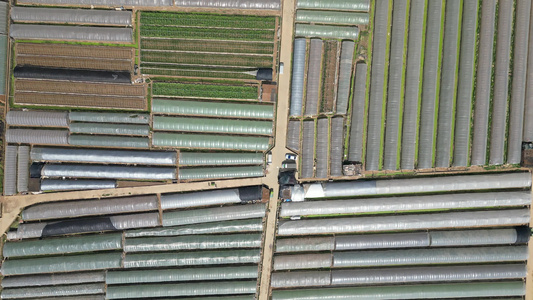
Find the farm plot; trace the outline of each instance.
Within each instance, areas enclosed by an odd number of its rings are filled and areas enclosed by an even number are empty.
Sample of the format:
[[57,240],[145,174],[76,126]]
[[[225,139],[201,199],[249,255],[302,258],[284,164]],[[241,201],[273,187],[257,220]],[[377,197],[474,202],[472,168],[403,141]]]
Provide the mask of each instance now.
[[146,110],[146,99],[143,97],[119,97],[113,96],[91,95],[69,94],[42,93],[28,92],[23,92],[15,91],[14,103],[18,105],[26,105],[64,107],[114,109],[139,110]]
[[[246,79],[251,80],[255,79],[254,71],[260,68],[272,68],[274,62],[276,17],[234,16],[210,14],[194,14],[151,12],[143,12],[140,19],[141,27],[141,69],[144,74],[183,77]],[[219,69],[212,73],[214,67]],[[234,70],[240,68],[245,70]]]
[[126,96],[134,96],[145,97],[145,87],[141,85],[113,84],[99,83],[88,83],[80,84],[75,82],[42,80],[15,79],[15,89],[18,91],[28,91],[48,93],[81,94],[107,95]]
[[184,83],[175,83],[157,82],[153,84],[153,94],[159,96],[183,97],[186,98],[204,98],[227,99],[232,99],[255,100],[258,96],[257,86],[244,86],[224,85],[206,84]]
[[337,65],[338,59],[338,47],[339,49],[338,41],[326,40],[324,47],[324,54],[322,70],[322,101],[320,109],[321,112],[332,112],[334,103],[335,102],[336,88]]
[[128,71],[133,70],[133,63],[134,49],[127,47],[112,47],[51,44],[17,43],[15,47],[15,60],[18,65],[26,65],[57,68],[90,69],[120,71]]

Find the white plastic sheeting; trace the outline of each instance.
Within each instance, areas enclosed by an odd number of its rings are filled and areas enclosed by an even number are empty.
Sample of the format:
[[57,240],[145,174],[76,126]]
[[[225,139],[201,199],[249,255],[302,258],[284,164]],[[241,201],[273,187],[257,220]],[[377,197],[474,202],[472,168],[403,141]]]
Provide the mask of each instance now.
[[303,123],[303,127],[302,146],[300,178],[309,178],[313,177],[313,173],[315,152],[314,142],[315,136],[315,120],[305,120]]
[[6,121],[8,125],[15,126],[22,126],[45,127],[68,127],[68,112],[35,111],[9,111],[6,116]]
[[367,195],[421,193],[455,191],[482,190],[522,188],[529,188],[531,185],[531,173],[502,173],[500,174],[476,175],[448,176],[420,178],[365,181],[330,182],[322,184],[311,184],[305,194],[305,198],[342,197],[358,196]]
[[211,179],[234,178],[261,177],[264,176],[263,166],[237,166],[235,167],[217,167],[195,168],[188,168],[186,169],[180,168],[178,174],[178,180],[202,180]]
[[298,120],[289,120],[288,126],[287,139],[287,147],[296,151],[300,151],[300,142],[301,122]]
[[71,253],[100,251],[122,249],[122,234],[117,234],[95,235],[91,235],[72,237],[54,239],[34,240],[15,242],[7,242],[3,248],[3,257],[16,257],[40,255],[66,254]]
[[235,264],[258,263],[260,259],[260,249],[255,249],[253,250],[233,250],[211,251],[176,252],[166,253],[132,254],[128,254],[126,255],[123,263],[125,268],[158,267],[163,266],[185,266],[206,265]]
[[208,8],[231,9],[263,9],[276,10],[280,9],[280,0],[216,0],[175,0],[173,5],[180,7],[203,7]]
[[41,182],[41,191],[54,191],[77,190],[102,189],[110,189],[116,187],[116,181],[112,180],[71,180],[49,179],[43,179]]
[[326,286],[331,285],[331,272],[327,271],[301,271],[299,272],[285,272],[281,273],[277,272],[272,274],[271,280],[271,284],[272,288],[284,288],[295,287],[318,286]]
[[322,253],[320,254],[309,254],[287,255],[280,255],[274,257],[273,269],[277,271],[280,270],[306,269],[331,268],[333,263],[333,253]]
[[138,124],[149,124],[150,119],[148,114],[130,113],[117,113],[95,112],[87,112],[71,111],[68,116],[70,121],[86,122],[101,123],[115,123]]
[[[528,58],[527,65],[526,88],[526,95],[524,113],[524,123],[522,141],[533,142],[533,130],[531,130],[533,127],[533,64],[533,59]],[[533,38],[529,38],[528,53],[533,53]],[[530,22],[529,33],[533,32],[533,22]]]
[[346,114],[348,107],[348,103],[350,96],[350,89],[352,74],[352,67],[355,44],[353,41],[343,41],[341,45],[341,51],[339,73],[336,109],[336,114]]
[[484,165],[486,161],[488,133],[491,90],[493,50],[495,28],[496,0],[483,0],[481,7],[481,18],[478,42],[477,62],[476,81],[475,85],[476,89],[475,97],[473,135],[471,153],[471,165]]
[[403,94],[403,81],[402,83],[404,68],[405,34],[406,14],[408,2],[405,0],[394,1],[393,6],[391,35],[390,40],[390,53],[388,79],[386,95],[386,116],[383,151],[383,170],[396,170],[397,167],[399,131],[401,130],[400,121],[402,117],[400,110]]
[[259,119],[273,119],[274,115],[273,106],[269,104],[259,105],[256,103],[251,104],[241,103],[232,103],[200,101],[184,100],[153,99],[152,104],[152,112],[156,113],[167,114],[192,115],[197,116],[225,117]]
[[17,163],[17,192],[28,192],[28,188],[30,173],[29,175],[30,157],[30,146],[18,146]]
[[176,152],[171,151],[167,152],[147,151],[112,150],[93,149],[73,148],[55,148],[33,147],[31,151],[31,161],[71,162],[86,163],[131,164],[150,165],[176,165],[177,156]]
[[[462,23],[459,62],[460,67],[458,72],[457,93],[454,138],[453,166],[467,166],[469,159],[470,138],[471,130],[472,103],[473,91],[475,62],[474,61],[476,53],[477,26],[478,14],[478,4],[470,1],[463,2],[463,16]],[[520,43],[517,39],[516,44]]]
[[239,189],[222,189],[210,191],[205,191],[190,193],[166,194],[161,195],[161,207],[163,210],[168,209],[215,205],[234,203],[240,203],[241,201],[239,194]]
[[70,9],[47,8],[37,7],[26,7],[14,6],[11,11],[11,19],[15,22],[49,23],[59,23],[63,24],[67,23],[72,24],[84,24],[107,25],[128,26],[132,25],[132,11],[96,10]]
[[76,27],[68,26],[46,25],[13,24],[12,24],[10,28],[10,36],[15,39],[28,39],[51,40],[73,40],[82,41],[105,42],[114,42],[129,43],[133,42],[133,32],[131,28],[113,28],[91,27]]
[[220,153],[188,152],[179,152],[179,165],[198,166],[204,166],[235,165],[258,165],[264,163],[264,155],[261,153],[238,153],[224,152]]
[[341,0],[297,0],[297,8],[323,9],[326,10],[345,10],[364,11],[368,11],[370,8],[370,0],[353,0],[349,1]]
[[426,36],[424,52],[424,58],[420,112],[417,168],[422,169],[433,167],[433,155],[435,148],[434,138],[435,132],[435,113],[437,109],[436,104],[438,95],[437,88],[440,72],[440,62],[439,52],[442,46],[441,35],[442,31],[441,20],[442,15],[443,3],[438,1],[428,1],[427,11]]
[[307,237],[303,238],[294,238],[276,239],[276,246],[275,250],[277,253],[282,252],[293,252],[326,251],[330,251],[335,250],[335,237]]
[[369,14],[367,13],[338,12],[334,11],[307,10],[306,10],[297,10],[295,22],[302,22],[322,24],[333,24],[356,25],[365,25],[369,23]]
[[195,235],[206,234],[224,233],[245,232],[257,232],[262,231],[263,227],[262,218],[257,218],[253,219],[235,220],[200,224],[184,226],[168,227],[149,229],[142,229],[125,232],[125,237],[165,236]]
[[22,213],[22,219],[26,221],[33,220],[54,219],[75,217],[97,215],[106,215],[120,213],[126,213],[155,210],[158,209],[157,197],[154,195],[143,195],[141,196],[134,196],[126,197],[95,200],[72,201],[57,203],[47,203],[39,204],[26,208]]
[[64,130],[50,130],[28,129],[8,129],[6,132],[6,141],[9,143],[39,144],[50,145],[64,145],[68,144],[68,131]]
[[426,2],[425,0],[412,0],[410,4],[408,44],[405,79],[404,112],[402,128],[402,136],[400,169],[414,169],[415,165],[416,139],[417,138],[419,111],[419,101],[420,81],[422,49],[422,39],[424,31],[424,21]]
[[8,18],[9,4],[8,2],[3,2],[1,3],[0,4],[0,33],[1,35],[5,35],[7,31]]
[[492,100],[490,142],[490,149],[489,164],[494,165],[500,165],[504,163],[505,147],[508,131],[507,125],[508,121],[508,107],[510,67],[511,41],[514,24],[513,19],[515,14],[514,9],[514,2],[498,2],[498,17],[497,32],[496,51],[494,67]]
[[84,273],[73,273],[33,275],[28,276],[4,277],[2,280],[2,288],[19,287],[39,286],[60,285],[75,284],[97,282],[105,282],[105,272],[86,272]]
[[509,127],[507,157],[507,163],[514,164],[520,163],[521,159],[521,153],[524,119],[524,109],[527,73],[528,51],[529,31],[531,15],[531,1],[517,1],[516,6],[516,14],[513,51],[513,68],[512,72],[513,76],[511,91]]
[[368,108],[366,151],[365,170],[378,170],[380,162],[380,150],[382,146],[381,133],[383,124],[382,115],[384,96],[385,69],[386,51],[386,47],[388,28],[387,30],[389,7],[392,4],[387,0],[377,0],[375,6],[374,27],[373,38],[371,70],[370,85],[370,90]]
[[93,165],[80,165],[60,164],[56,165],[46,164],[41,171],[41,175],[45,177],[62,177],[85,178],[115,178],[126,179],[149,180],[163,180],[176,179],[176,168],[165,168],[161,167],[157,168],[153,167],[125,166]]
[[9,145],[5,149],[5,155],[4,159],[5,163],[4,176],[4,183],[3,187],[4,195],[8,196],[9,195],[13,195],[17,193],[17,157],[18,147]]
[[128,215],[118,215],[110,217],[111,222],[115,228],[119,230],[135,228],[152,227],[160,226],[161,224],[159,218],[159,213],[156,212],[154,213],[132,214]]
[[257,218],[264,217],[265,213],[266,205],[262,203],[256,204],[210,208],[183,211],[165,212],[163,214],[163,226],[169,226],[193,224],[244,219]]
[[261,135],[272,135],[272,122],[268,121],[256,121],[246,120],[202,118],[189,118],[174,116],[175,117],[153,116],[153,130],[168,131],[194,132],[238,134]]
[[14,299],[35,297],[42,298],[40,297],[65,296],[100,294],[103,294],[105,290],[105,287],[103,283],[97,283],[95,284],[86,284],[63,286],[41,287],[20,288],[10,289],[6,289],[2,290],[1,299]]
[[197,296],[204,295],[222,295],[245,294],[255,294],[257,287],[257,281],[223,281],[221,282],[215,282],[207,284],[202,282],[202,283],[167,284],[163,285],[159,284],[155,284],[128,286],[111,286],[107,288],[107,299],[120,299],[145,298],[153,299],[159,297]]
[[326,118],[322,118],[317,120],[317,127],[316,150],[316,178],[327,178],[328,170],[328,155],[329,133],[329,120]]
[[238,267],[225,267],[170,269],[147,270],[135,271],[108,271],[105,280],[107,285],[116,284],[128,284],[139,283],[162,282],[196,281],[224,280],[258,278],[258,266],[240,266]]
[[104,254],[91,254],[83,255],[61,256],[55,256],[38,258],[11,260],[6,260],[2,265],[2,276],[42,273],[65,272],[89,270],[94,270],[112,268],[119,268],[121,265],[121,253],[106,253]]
[[84,123],[79,122],[75,123],[72,123],[68,126],[71,133],[103,134],[112,135],[129,135],[144,136],[148,136],[150,132],[150,127],[147,125],[123,124],[96,123]]
[[348,160],[351,161],[362,162],[363,154],[363,139],[364,123],[365,107],[366,89],[367,69],[367,65],[363,63],[356,64],[351,111],[350,136],[348,154]]
[[450,298],[479,297],[516,296],[521,296],[525,295],[525,283],[522,281],[515,281],[511,282],[492,282],[470,283],[436,284],[410,285],[355,287],[336,288],[304,289],[273,291],[272,296],[272,300],[312,300],[335,299],[349,299],[355,297],[362,299],[427,299]]
[[301,116],[302,114],[303,97],[305,64],[306,56],[306,40],[302,38],[294,40],[292,71],[291,91],[290,106],[290,116]]
[[22,0],[18,3],[35,4],[60,5],[68,5],[91,6],[114,6],[118,7],[125,6],[172,6],[172,0]]
[[527,191],[525,192],[476,193],[468,194],[454,194],[423,196],[395,197],[381,198],[373,198],[350,200],[332,200],[320,201],[288,202],[282,203],[280,217],[315,215],[353,214],[366,213],[393,212],[428,210],[468,209],[472,208],[495,207],[526,206],[531,204],[531,193]]
[[330,152],[329,160],[330,164],[330,168],[329,172],[331,176],[342,176],[342,164],[344,160],[344,151],[343,153],[344,145],[344,117],[335,117],[331,119],[331,129]]
[[128,239],[125,240],[124,251],[128,253],[131,252],[144,252],[167,251],[182,251],[231,248],[231,249],[246,248],[260,248],[261,244],[261,233],[255,233],[253,234],[240,234],[218,235],[196,235],[188,236],[166,237],[152,237]]
[[108,147],[119,148],[149,148],[149,139],[146,137],[136,137],[122,136],[86,135],[70,135],[68,138],[68,144],[80,146]]
[[220,135],[194,134],[168,133],[157,132],[153,134],[152,143],[154,146],[165,147],[191,148],[202,149],[224,149],[233,150],[256,151],[264,151],[268,149],[269,143],[269,137],[263,137],[238,136]]
[[322,55],[323,41],[319,39],[311,39],[310,43],[309,52],[309,56],[307,68],[307,83],[306,92],[305,111],[305,115],[318,115],[319,92],[322,62]]
[[439,213],[419,215],[408,215],[376,217],[343,218],[329,219],[307,220],[281,222],[278,227],[278,235],[295,235],[314,234],[337,233],[390,231],[426,229],[481,227],[515,225],[521,225],[529,223],[529,209],[520,209],[518,210],[488,211],[468,212]]
[[295,26],[295,36],[302,37],[312,37],[327,38],[344,39],[357,40],[359,33],[359,29],[356,27],[339,26],[321,25],[297,24]]

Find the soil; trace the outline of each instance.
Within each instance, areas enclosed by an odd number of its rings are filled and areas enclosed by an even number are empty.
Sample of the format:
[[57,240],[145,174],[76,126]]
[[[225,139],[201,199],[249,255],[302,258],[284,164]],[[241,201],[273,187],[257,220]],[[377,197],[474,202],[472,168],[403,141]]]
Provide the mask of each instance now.
[[320,112],[332,112],[334,103],[335,102],[336,88],[337,63],[338,57],[338,42],[329,40],[324,43],[324,56],[322,70],[322,101],[320,107]]

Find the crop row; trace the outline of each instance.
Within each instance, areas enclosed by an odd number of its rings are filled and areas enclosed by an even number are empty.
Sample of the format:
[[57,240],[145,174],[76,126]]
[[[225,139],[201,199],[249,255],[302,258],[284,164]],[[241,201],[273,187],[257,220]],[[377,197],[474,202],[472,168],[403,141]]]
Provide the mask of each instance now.
[[146,99],[143,97],[119,97],[113,96],[91,95],[61,94],[44,93],[22,92],[15,92],[14,103],[21,105],[55,106],[76,107],[99,108],[106,108],[127,109],[142,110],[146,110]]
[[141,60],[144,62],[155,62],[172,63],[189,64],[212,65],[242,66],[245,67],[271,67],[273,63],[272,57],[266,56],[251,56],[228,54],[213,54],[191,53],[172,53],[164,52],[142,51],[141,54]]
[[275,27],[275,17],[248,16],[232,15],[203,14],[191,13],[156,12],[155,12],[142,12],[141,17],[141,25],[160,25],[183,26],[214,27],[239,28],[274,29]]
[[92,69],[116,71],[128,71],[132,69],[132,60],[126,60],[110,59],[92,58],[65,57],[24,55],[25,56],[17,56],[16,59],[17,64],[22,65],[27,65],[48,67],[57,68],[86,69]]
[[274,32],[269,30],[250,30],[221,28],[196,28],[174,27],[149,26],[141,25],[141,36],[146,37],[180,38],[197,39],[220,40],[236,40],[259,41],[274,41]]
[[188,51],[211,52],[239,53],[262,54],[268,54],[272,55],[274,50],[274,43],[254,43],[235,41],[219,41],[215,40],[205,43],[205,41],[185,40],[163,39],[155,39],[143,38],[141,41],[141,49],[173,50],[176,51]]
[[186,97],[205,98],[219,98],[242,99],[257,99],[257,86],[242,86],[220,85],[201,84],[183,83],[169,83],[157,82],[153,84],[153,95]]
[[141,64],[141,68],[144,74],[166,76],[171,76],[194,77],[214,78],[237,79],[255,79],[255,76],[241,72],[229,71],[213,71],[205,70],[183,69],[173,69],[153,67],[142,65]]

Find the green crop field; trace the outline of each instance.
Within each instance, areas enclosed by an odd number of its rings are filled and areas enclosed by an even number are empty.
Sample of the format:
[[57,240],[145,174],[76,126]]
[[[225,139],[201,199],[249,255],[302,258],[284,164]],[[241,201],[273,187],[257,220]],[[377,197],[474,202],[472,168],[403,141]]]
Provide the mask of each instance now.
[[177,52],[173,53],[153,51],[141,51],[141,60],[144,62],[157,62],[183,64],[212,65],[216,66],[221,65],[228,66],[251,67],[270,67],[273,61],[272,57],[266,56],[251,56],[235,54],[202,53],[187,53]]
[[174,51],[186,51],[209,52],[239,53],[262,54],[272,55],[274,50],[274,43],[255,43],[235,41],[222,41],[212,40],[207,43],[202,41],[188,40],[164,39],[146,39],[141,39],[141,49],[169,50]]
[[191,97],[200,98],[217,98],[240,99],[257,99],[258,95],[258,90],[257,86],[243,86],[221,85],[204,84],[182,83],[173,83],[155,82],[153,85],[153,95],[166,96]]
[[143,70],[143,73],[148,73],[153,75],[170,76],[196,77],[209,78],[217,78],[240,79],[255,79],[255,76],[241,72],[235,71],[228,69],[221,71],[198,70],[190,69],[165,68],[165,66],[161,67],[156,65],[151,65],[141,65],[141,69]]
[[208,28],[186,27],[174,27],[143,25],[141,25],[141,36],[144,37],[180,38],[189,39],[224,40],[260,41],[273,41],[274,37],[274,32],[270,30],[254,30],[244,29],[222,28]]
[[145,25],[183,26],[192,27],[190,26],[201,27],[245,28],[266,29],[275,30],[275,17],[267,17],[244,15],[226,15],[210,14],[188,13],[158,12],[142,12],[141,17],[141,24]]

